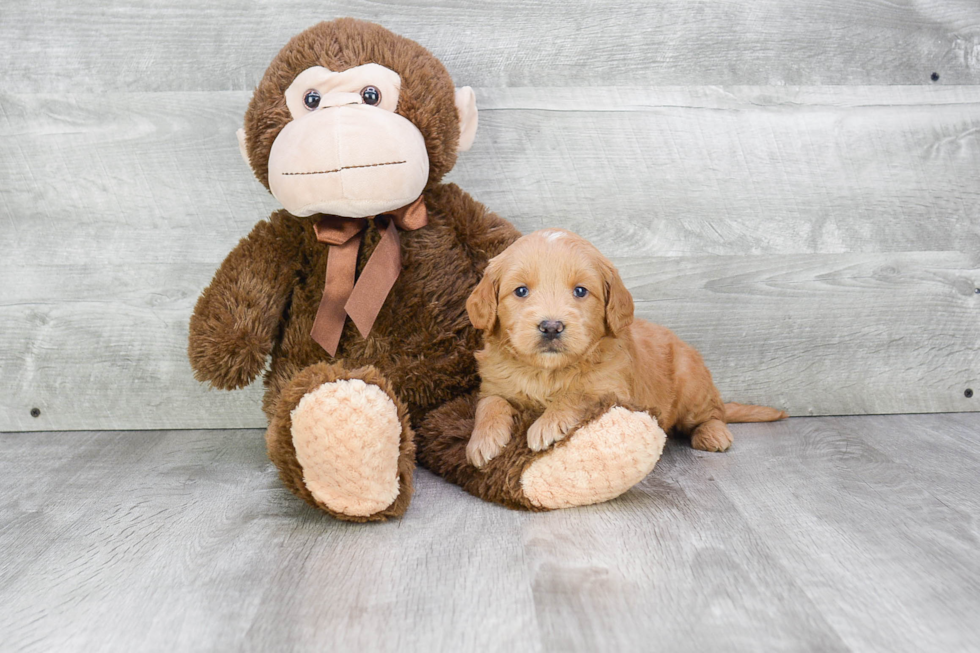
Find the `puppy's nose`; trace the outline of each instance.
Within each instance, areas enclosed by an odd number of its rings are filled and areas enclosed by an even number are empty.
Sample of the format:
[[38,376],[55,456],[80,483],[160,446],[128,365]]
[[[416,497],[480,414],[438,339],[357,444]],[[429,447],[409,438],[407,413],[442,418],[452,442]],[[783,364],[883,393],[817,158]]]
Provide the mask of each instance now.
[[564,325],[562,321],[546,320],[539,323],[538,328],[544,338],[551,339],[559,338],[564,329]]

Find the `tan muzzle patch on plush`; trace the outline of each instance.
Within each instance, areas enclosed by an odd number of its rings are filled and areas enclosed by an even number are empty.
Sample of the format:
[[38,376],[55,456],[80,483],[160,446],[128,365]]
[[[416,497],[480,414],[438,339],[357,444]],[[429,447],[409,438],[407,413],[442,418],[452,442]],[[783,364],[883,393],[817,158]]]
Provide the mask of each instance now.
[[[280,132],[273,143],[267,162],[268,181],[271,192],[290,213],[301,218],[319,213],[350,218],[375,216],[405,206],[420,196],[428,180],[429,160],[423,135],[411,121],[396,112],[401,90],[400,75],[374,62],[338,72],[314,65],[296,76],[283,95],[292,119]],[[460,131],[458,150],[467,150],[473,143],[478,121],[475,94],[470,87],[462,87],[455,91],[455,103]],[[243,158],[250,164],[244,130],[239,130],[238,139]]]
[[428,159],[422,134],[410,121],[395,113],[364,104],[350,104],[319,109],[291,122],[280,132],[271,149],[268,166],[270,190],[290,214],[302,217],[319,213],[350,217],[372,216],[401,207],[415,200],[425,187],[429,170]]

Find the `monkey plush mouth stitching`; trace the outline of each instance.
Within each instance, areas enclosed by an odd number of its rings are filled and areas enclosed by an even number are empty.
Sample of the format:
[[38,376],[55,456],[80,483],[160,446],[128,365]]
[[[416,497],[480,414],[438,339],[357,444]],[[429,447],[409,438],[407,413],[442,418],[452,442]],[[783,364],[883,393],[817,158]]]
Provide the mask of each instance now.
[[344,166],[333,170],[304,172],[287,172],[281,174],[284,176],[307,175],[325,174],[329,174],[338,172],[349,169],[366,168],[402,164],[406,163],[406,161],[402,161],[388,162],[382,163],[358,165]]

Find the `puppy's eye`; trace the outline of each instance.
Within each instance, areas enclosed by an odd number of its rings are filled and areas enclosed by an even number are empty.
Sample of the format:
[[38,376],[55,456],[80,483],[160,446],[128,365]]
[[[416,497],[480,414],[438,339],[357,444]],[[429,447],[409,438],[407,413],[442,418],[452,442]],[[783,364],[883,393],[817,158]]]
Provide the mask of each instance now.
[[375,86],[367,86],[361,90],[360,94],[364,103],[370,105],[374,106],[380,103],[381,99],[381,93]]
[[573,291],[574,296],[577,298],[582,298],[588,295],[588,291],[585,287],[581,286],[576,286]]
[[525,286],[520,286],[513,291],[516,297],[522,298],[527,297],[529,293],[529,289]]
[[320,94],[314,89],[310,89],[312,90],[308,90],[304,96],[304,103],[307,108],[312,111],[317,108],[320,102],[321,98]]

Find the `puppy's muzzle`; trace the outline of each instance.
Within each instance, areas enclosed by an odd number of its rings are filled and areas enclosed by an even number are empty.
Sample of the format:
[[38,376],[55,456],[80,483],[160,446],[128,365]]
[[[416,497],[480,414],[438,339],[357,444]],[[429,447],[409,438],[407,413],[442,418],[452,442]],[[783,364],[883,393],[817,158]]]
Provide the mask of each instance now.
[[560,338],[564,328],[564,322],[552,320],[546,320],[538,323],[538,329],[542,337],[548,340],[554,340]]

